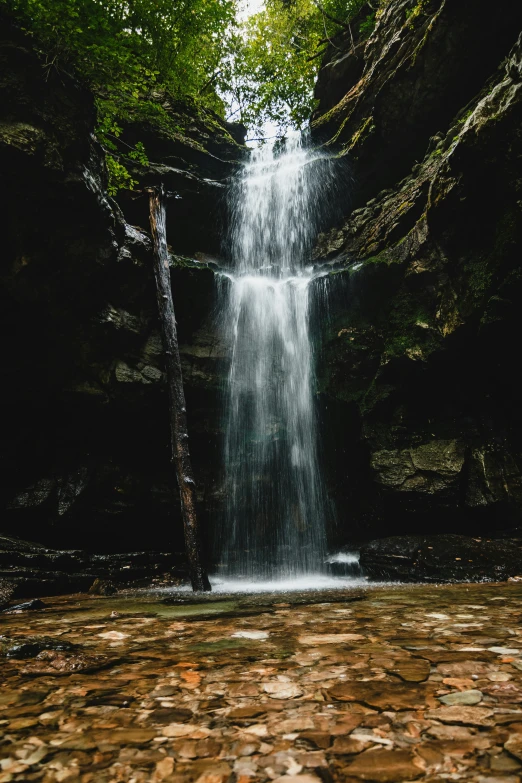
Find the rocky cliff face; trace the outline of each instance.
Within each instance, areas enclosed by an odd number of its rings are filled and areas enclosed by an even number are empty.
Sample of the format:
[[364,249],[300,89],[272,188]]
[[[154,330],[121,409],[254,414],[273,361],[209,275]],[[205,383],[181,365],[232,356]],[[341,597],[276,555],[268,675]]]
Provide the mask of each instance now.
[[[167,407],[148,233],[148,199],[142,188],[161,181],[181,198],[172,199],[168,208],[168,232],[173,254],[173,285],[183,356],[194,458],[202,494],[208,490],[207,474],[214,467],[219,427],[216,367],[221,359],[208,325],[212,319],[213,274],[206,262],[194,260],[197,255],[219,252],[223,188],[243,155],[242,129],[179,104],[167,107],[184,131],[168,136],[146,126],[130,125],[124,130],[124,141],[143,140],[152,164],[131,172],[139,182],[136,192],[124,194],[119,204],[107,197],[104,155],[93,136],[95,114],[91,96],[68,74],[43,67],[28,41],[3,19],[0,41],[0,151],[2,235],[1,271],[4,425],[2,431],[1,499],[5,508],[2,530],[49,544],[102,551],[181,546],[178,504],[172,494]],[[210,508],[212,497],[202,497],[204,512]]]
[[332,298],[331,318],[323,338],[319,372],[326,431],[338,422],[330,468],[332,489],[339,497],[343,535],[350,529],[354,537],[409,532],[499,532],[519,527],[522,510],[522,419],[520,414],[517,348],[520,341],[519,307],[522,300],[522,73],[522,7],[504,3],[484,14],[474,5],[453,0],[392,0],[383,12],[370,39],[331,55],[322,71],[318,87],[319,107],[313,126],[314,138],[350,161],[353,199],[344,221],[319,238],[315,252],[317,263],[332,265],[326,285]]

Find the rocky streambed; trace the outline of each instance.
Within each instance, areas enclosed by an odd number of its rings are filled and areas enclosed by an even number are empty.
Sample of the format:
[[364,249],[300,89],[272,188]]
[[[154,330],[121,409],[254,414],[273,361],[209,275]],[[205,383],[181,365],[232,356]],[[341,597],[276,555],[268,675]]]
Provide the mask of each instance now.
[[484,783],[516,783],[522,766],[522,584],[379,585],[362,589],[248,596],[216,595],[204,599],[181,593],[138,593],[107,597],[79,595],[44,599],[42,610],[5,612],[1,615],[0,781],[115,781],[189,783],[249,783],[276,780],[282,783],[385,782],[463,780]]

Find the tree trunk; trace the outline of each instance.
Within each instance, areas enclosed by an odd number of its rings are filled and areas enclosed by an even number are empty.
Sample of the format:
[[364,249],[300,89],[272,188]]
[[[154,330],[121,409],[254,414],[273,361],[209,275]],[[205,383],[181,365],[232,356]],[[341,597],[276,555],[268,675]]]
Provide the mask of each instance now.
[[159,313],[161,325],[169,394],[171,439],[172,443],[172,460],[175,466],[180,495],[185,541],[192,587],[194,591],[210,591],[211,587],[206,573],[201,563],[200,541],[196,511],[195,485],[189,453],[186,408],[174,310],[171,288],[170,273],[166,234],[166,215],[163,187],[150,190],[150,221],[154,247],[154,269]]

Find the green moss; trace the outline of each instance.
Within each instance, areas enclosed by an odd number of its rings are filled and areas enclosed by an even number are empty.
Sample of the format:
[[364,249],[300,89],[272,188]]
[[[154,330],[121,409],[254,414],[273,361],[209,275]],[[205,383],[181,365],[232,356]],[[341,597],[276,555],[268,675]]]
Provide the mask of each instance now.
[[341,123],[337,131],[333,137],[326,143],[326,146],[332,145],[336,143],[346,124],[349,118],[345,117]]
[[[347,145],[347,149],[351,152],[359,144],[363,144],[371,134],[373,134],[376,128],[372,115],[365,118],[357,130],[353,135]],[[346,120],[345,120],[340,130],[344,127]]]
[[392,250],[388,248],[375,255],[371,255],[364,259],[363,264],[364,266],[375,265],[384,265],[389,266],[399,262],[394,256]]
[[171,267],[197,268],[201,268],[201,263],[199,263],[194,259],[180,255],[170,254],[169,257],[169,262]]
[[471,296],[476,302],[482,300],[490,287],[493,273],[489,267],[487,259],[479,259],[465,265],[464,269],[466,273],[466,280],[469,292]]
[[338,117],[342,112],[349,100],[350,92],[341,99],[341,101],[329,110],[320,116],[311,123],[311,127],[316,128],[326,125],[338,118]]

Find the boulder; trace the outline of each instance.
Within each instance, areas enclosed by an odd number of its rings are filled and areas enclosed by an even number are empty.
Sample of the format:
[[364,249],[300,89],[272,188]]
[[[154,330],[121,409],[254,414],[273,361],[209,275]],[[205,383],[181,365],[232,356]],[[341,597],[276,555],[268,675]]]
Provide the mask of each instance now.
[[481,581],[487,580],[502,581],[522,572],[522,540],[497,540],[479,537],[474,538],[458,535],[449,534],[445,535],[415,535],[393,536],[371,541],[361,547],[360,562],[364,572],[375,579],[409,582],[426,581],[430,582]]

